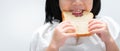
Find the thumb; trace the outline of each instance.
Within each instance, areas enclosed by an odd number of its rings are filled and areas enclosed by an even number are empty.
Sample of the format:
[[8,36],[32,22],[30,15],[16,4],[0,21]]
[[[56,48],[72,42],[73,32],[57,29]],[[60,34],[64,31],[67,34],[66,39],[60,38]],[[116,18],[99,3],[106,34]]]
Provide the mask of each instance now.
[[66,33],[66,36],[69,37],[76,37],[77,36],[76,33]]

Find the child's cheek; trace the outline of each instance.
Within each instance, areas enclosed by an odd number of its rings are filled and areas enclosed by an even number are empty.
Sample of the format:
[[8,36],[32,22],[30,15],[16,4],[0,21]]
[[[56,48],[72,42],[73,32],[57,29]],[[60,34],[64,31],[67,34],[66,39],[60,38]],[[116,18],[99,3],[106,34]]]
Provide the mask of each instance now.
[[59,2],[59,6],[62,12],[63,11],[69,11],[71,6],[71,4],[60,0]]
[[70,9],[69,5],[61,5],[60,7],[61,11],[69,11]]
[[86,1],[85,6],[87,11],[91,11],[93,7],[93,0],[91,0],[87,2]]

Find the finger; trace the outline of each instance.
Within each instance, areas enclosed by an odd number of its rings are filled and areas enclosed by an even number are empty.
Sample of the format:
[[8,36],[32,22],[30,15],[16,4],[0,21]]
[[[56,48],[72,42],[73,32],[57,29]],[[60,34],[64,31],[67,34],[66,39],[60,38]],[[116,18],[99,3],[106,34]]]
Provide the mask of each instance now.
[[67,38],[72,37],[76,37],[77,36],[76,33],[66,33],[66,36]]
[[75,28],[72,26],[70,26],[65,28],[64,27],[63,32],[67,33],[71,33],[75,32]]
[[74,26],[70,24],[68,25],[64,25],[64,27],[61,27],[64,29],[68,27],[73,27],[74,29]]
[[88,24],[89,24],[95,20],[93,19],[91,20],[90,20]]
[[67,22],[62,22],[59,26],[62,28],[68,27],[69,26],[73,26],[69,23],[71,22],[69,22],[65,21]]
[[61,30],[62,29],[64,28],[62,27],[69,25],[69,22],[65,21],[63,22],[61,22],[56,28]]
[[65,24],[70,24],[70,22],[68,21],[64,21],[60,23],[60,25]]
[[93,21],[92,19],[89,23],[89,27],[95,24],[101,24],[101,21],[93,19]]
[[102,27],[101,29],[95,29],[89,32],[93,33],[91,34],[97,33],[95,34],[99,34],[104,31]]
[[89,31],[102,28],[103,26],[100,24],[95,24],[91,26],[89,26]]

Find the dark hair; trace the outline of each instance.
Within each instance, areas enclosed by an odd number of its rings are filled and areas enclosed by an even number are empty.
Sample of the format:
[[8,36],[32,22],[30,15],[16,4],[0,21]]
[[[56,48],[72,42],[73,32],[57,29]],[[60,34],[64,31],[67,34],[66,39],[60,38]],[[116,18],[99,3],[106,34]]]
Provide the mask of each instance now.
[[[61,12],[59,5],[59,0],[46,0],[46,4],[45,9],[46,14],[45,23],[50,22],[51,24],[53,20],[56,19],[60,21],[61,22],[62,21],[62,17]],[[93,7],[91,11],[94,15],[94,19],[96,15],[98,15],[99,12],[101,7],[101,1],[99,0],[93,0]]]

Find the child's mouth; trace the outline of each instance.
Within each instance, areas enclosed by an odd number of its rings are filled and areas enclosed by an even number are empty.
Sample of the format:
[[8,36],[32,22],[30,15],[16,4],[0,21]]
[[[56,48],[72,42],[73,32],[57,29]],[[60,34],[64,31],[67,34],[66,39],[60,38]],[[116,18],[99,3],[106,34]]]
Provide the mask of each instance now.
[[76,17],[81,17],[83,14],[83,10],[81,11],[73,11],[72,14],[73,15]]

